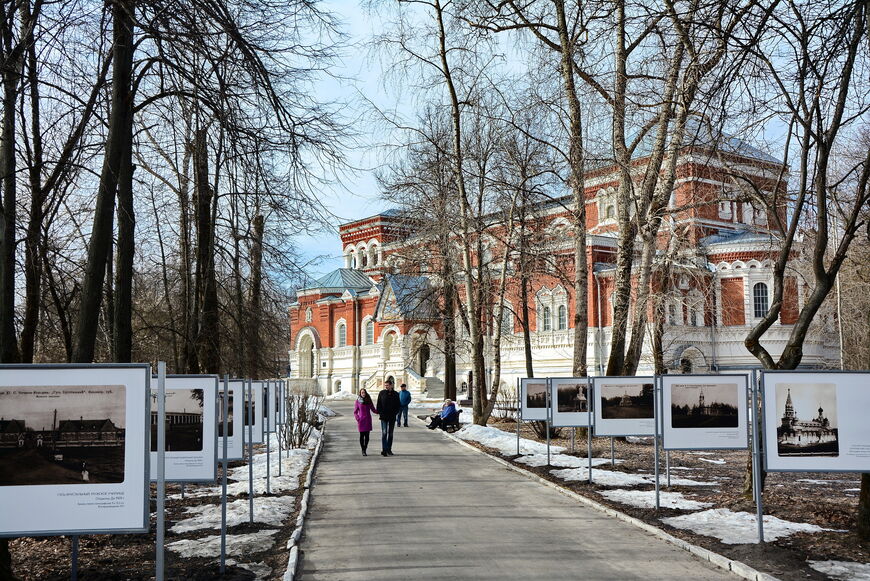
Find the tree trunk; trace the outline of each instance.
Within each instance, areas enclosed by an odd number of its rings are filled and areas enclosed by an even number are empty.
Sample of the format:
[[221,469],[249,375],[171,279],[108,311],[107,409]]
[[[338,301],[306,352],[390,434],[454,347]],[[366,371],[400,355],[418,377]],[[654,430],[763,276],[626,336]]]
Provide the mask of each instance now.
[[[449,256],[445,256],[442,272],[444,283],[443,308],[445,367],[445,397],[455,401],[457,396],[456,373],[456,330],[454,317],[455,313],[455,296],[456,292],[453,280],[452,266],[450,262]],[[450,249],[449,243],[443,243],[441,248]]]
[[133,133],[131,123],[125,127],[124,144],[124,152],[119,170],[118,197],[117,213],[118,217],[117,252],[117,259],[115,271],[115,283],[113,325],[113,361],[123,363],[132,362],[132,320],[133,286],[133,266],[135,251],[135,222],[133,184],[133,175],[135,168],[132,162]]
[[83,281],[73,359],[76,363],[91,363],[94,359],[96,338],[103,292],[105,273],[112,241],[115,198],[123,156],[129,150],[124,146],[132,120],[133,101],[131,80],[134,54],[133,35],[135,0],[118,0],[112,4],[113,34],[113,64],[111,110],[103,164],[97,193],[94,220]]
[[248,330],[249,338],[247,342],[248,364],[249,373],[251,377],[259,377],[260,362],[261,356],[260,337],[262,316],[261,309],[263,241],[264,229],[264,218],[263,214],[256,214],[253,223],[253,236],[251,254],[251,270],[249,294],[249,320],[242,322]]
[[220,373],[219,307],[217,293],[214,248],[214,224],[213,217],[214,193],[209,182],[208,155],[206,133],[206,129],[198,129],[195,136],[194,163],[194,179],[197,237],[196,285],[200,310],[199,316],[200,324],[195,337],[200,371],[207,373]]
[[[862,473],[857,516],[857,531],[859,539],[865,543],[870,542],[870,473]],[[866,326],[868,337],[868,343],[870,343],[870,311],[868,311],[866,318]],[[866,364],[870,370],[870,357]],[[867,13],[870,14],[870,9]]]

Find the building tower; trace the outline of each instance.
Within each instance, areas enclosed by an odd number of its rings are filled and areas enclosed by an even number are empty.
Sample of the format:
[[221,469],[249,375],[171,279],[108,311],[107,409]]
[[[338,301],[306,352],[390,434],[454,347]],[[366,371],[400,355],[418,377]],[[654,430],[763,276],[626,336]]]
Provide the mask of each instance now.
[[698,403],[699,412],[703,414],[705,410],[705,397],[702,388],[699,393],[699,405]]
[[794,409],[789,388],[785,405],[785,410],[784,414],[782,418],[782,427],[790,428],[796,420],[795,415]]

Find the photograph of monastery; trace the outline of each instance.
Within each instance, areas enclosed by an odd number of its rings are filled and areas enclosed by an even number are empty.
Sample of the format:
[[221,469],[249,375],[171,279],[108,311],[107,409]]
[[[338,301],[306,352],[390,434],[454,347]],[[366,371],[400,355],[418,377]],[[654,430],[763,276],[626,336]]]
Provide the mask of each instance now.
[[126,412],[125,386],[63,386],[9,387],[0,389],[0,407],[3,415],[0,419],[0,486],[51,485],[94,483],[116,483],[124,481],[124,463]]
[[[227,418],[227,437],[233,437],[233,390],[230,390],[226,398],[227,404],[226,416]],[[224,437],[224,402],[225,400],[221,392],[218,399],[218,437]]]
[[546,390],[547,386],[545,381],[539,382],[526,382],[526,408],[546,408]]
[[[204,429],[203,415],[204,393],[203,389],[166,389],[166,452],[195,451],[201,451],[203,447]],[[157,394],[156,390],[152,389],[151,419],[150,426],[151,435],[150,442],[150,448],[152,452],[157,451],[157,429],[158,425]]]
[[740,395],[740,389],[737,383],[701,385],[694,384],[674,384],[671,389],[671,425],[675,428],[738,428],[738,403]]
[[782,410],[783,414],[777,430],[777,450],[779,456],[839,456],[836,385],[832,383],[778,383],[776,387],[777,410]]
[[644,384],[620,385],[609,385],[605,384],[600,386],[601,404],[601,413],[603,419],[654,419],[654,387],[652,383],[642,383]]
[[557,390],[557,411],[561,413],[588,412],[588,404],[587,393],[588,385],[585,383],[559,383]]

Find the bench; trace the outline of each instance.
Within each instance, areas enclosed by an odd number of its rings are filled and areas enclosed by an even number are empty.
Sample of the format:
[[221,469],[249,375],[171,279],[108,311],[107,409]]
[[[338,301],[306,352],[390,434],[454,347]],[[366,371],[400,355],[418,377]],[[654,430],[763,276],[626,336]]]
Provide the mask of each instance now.
[[456,413],[451,419],[443,421],[439,428],[447,432],[452,433],[460,429],[461,425],[459,421],[460,414],[464,411],[460,409]]

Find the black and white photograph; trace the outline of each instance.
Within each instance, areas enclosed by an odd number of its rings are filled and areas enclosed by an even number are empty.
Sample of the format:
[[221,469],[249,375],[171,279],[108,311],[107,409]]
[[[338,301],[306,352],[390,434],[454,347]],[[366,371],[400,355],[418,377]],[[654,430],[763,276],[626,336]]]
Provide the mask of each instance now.
[[741,393],[746,393],[735,383],[719,383],[717,384],[673,384],[670,389],[671,427],[676,428],[736,428],[738,424],[738,402]]
[[602,384],[599,388],[602,419],[652,419],[654,415],[654,383],[638,383],[636,384]]
[[[204,402],[204,391],[200,389],[166,389],[165,414],[165,429],[166,445],[164,449],[168,452],[202,451],[204,442],[204,424],[203,420]],[[157,430],[158,426],[157,393],[156,389],[152,388],[151,421],[151,451],[157,451]]]
[[[234,399],[233,390],[231,389],[226,398],[227,403],[226,404],[227,408],[226,413],[227,436],[232,438],[233,434],[234,416],[233,409]],[[218,416],[218,437],[224,437],[224,403],[225,399],[222,395],[218,399],[218,405],[219,409]]]
[[783,383],[776,383],[776,409],[780,416],[777,428],[777,452],[779,456],[826,456],[835,457],[839,455],[839,445],[837,405],[837,386],[833,383]]
[[542,382],[531,382],[527,383],[526,396],[526,406],[529,408],[546,408],[547,397],[546,396],[546,382],[540,381]]
[[125,455],[126,402],[125,387],[121,385],[93,385],[85,386],[58,385],[54,386],[0,386],[0,486],[22,486],[97,483],[118,483],[124,481]]
[[587,382],[575,382],[567,383],[561,382],[557,385],[556,392],[556,408],[559,413],[574,413],[581,412],[585,413],[588,411],[587,386]]

